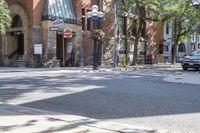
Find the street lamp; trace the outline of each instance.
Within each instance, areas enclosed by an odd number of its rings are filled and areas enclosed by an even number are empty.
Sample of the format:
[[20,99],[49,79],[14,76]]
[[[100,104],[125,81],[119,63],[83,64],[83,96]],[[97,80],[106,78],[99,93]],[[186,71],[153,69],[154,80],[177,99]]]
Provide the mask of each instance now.
[[192,3],[195,8],[200,9],[200,0],[192,0]]
[[98,11],[99,9],[97,5],[93,5],[92,7],[92,11],[87,12],[86,15],[87,18],[91,18],[93,21],[93,30],[94,28],[92,35],[93,40],[94,42],[93,57],[93,70],[97,70],[98,68],[98,55],[97,42],[96,42],[98,39],[97,33],[96,29],[97,29],[98,20],[99,18],[103,18],[104,17],[104,13],[102,11]]

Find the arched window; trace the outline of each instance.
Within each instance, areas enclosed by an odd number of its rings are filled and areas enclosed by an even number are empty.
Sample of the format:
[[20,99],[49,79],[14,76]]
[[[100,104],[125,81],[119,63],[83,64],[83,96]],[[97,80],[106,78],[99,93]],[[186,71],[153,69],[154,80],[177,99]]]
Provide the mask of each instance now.
[[14,18],[13,16],[12,23],[11,27],[14,28],[18,27],[22,27],[22,21],[19,15],[16,15]]
[[184,43],[180,43],[179,47],[178,48],[178,52],[186,52],[185,44]]

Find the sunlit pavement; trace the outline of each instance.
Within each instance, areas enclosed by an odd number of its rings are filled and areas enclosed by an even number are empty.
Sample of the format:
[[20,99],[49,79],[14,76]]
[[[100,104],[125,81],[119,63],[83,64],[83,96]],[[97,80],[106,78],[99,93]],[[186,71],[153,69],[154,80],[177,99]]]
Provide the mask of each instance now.
[[[1,85],[0,90],[0,102],[10,104],[23,106],[55,112],[61,113],[62,115],[56,115],[56,117],[63,118],[63,114],[68,115],[74,115],[83,116],[88,119],[94,120],[96,125],[101,125],[98,130],[104,130],[105,125],[110,125],[108,124],[103,124],[103,127],[97,120],[102,122],[116,122],[122,125],[127,124],[133,126],[136,130],[136,127],[141,127],[153,132],[166,131],[178,133],[195,133],[200,130],[200,79],[199,72],[191,70],[189,71],[182,71],[180,67],[163,67],[154,69],[149,68],[135,69],[103,69],[100,71],[92,71],[87,68],[81,69],[61,70],[63,69],[51,69],[47,70],[43,69],[12,69],[6,68],[0,70],[0,81]],[[26,111],[23,115],[16,115],[11,111],[7,110],[8,114],[5,115],[1,113],[0,123],[4,123],[6,121],[12,121],[13,117],[16,122],[20,119],[27,120],[20,124],[12,123],[13,122],[4,125],[2,130],[5,132],[20,130],[19,125],[36,125],[34,119],[39,119],[38,122],[47,123],[47,127],[41,131],[36,131],[34,132],[51,131],[47,129],[57,132],[63,132],[67,130],[70,132],[77,132],[75,128],[68,130],[68,128],[63,128],[62,121],[57,123],[61,126],[52,127],[51,124],[48,124],[49,120],[37,114],[31,117],[34,117],[33,121],[28,118],[24,118],[28,115]],[[85,132],[89,127],[85,127],[80,129]],[[130,132],[128,128],[122,127],[126,132]],[[28,126],[24,126],[21,130],[25,131]],[[114,127],[120,127],[118,124]],[[115,131],[107,130],[111,132]]]
[[30,108],[20,106],[4,104],[0,103],[0,132],[7,133],[20,133],[22,132],[31,133],[65,133],[116,133],[120,132],[121,133],[150,133],[148,132],[155,133],[165,133],[168,131],[160,130],[156,130],[140,126],[135,126],[126,124],[122,124],[110,122],[102,121],[85,117],[74,115],[69,115],[53,112]]

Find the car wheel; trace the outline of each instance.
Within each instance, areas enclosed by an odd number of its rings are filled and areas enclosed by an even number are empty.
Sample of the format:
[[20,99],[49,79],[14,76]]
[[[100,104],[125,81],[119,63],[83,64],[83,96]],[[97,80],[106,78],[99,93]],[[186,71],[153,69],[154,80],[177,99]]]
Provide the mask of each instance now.
[[186,71],[187,69],[187,67],[183,67],[183,70]]
[[198,71],[200,69],[198,68],[194,68]]

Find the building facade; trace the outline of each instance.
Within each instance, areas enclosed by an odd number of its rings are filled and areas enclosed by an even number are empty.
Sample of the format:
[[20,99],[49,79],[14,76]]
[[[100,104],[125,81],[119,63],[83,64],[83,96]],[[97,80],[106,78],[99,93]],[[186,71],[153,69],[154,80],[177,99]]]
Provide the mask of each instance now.
[[[31,67],[44,66],[48,67],[59,66],[73,66],[88,65],[92,64],[93,58],[93,40],[90,35],[93,31],[93,22],[86,17],[86,13],[91,10],[92,5],[98,5],[100,10],[104,12],[105,14],[104,18],[100,19],[98,25],[98,29],[102,34],[102,40],[98,42],[99,54],[99,59],[102,65],[112,65],[113,61],[114,45],[116,40],[118,60],[120,64],[120,58],[126,56],[126,57],[130,65],[133,58],[135,40],[134,35],[134,30],[129,31],[129,27],[132,23],[130,17],[126,15],[118,13],[115,9],[115,4],[119,5],[123,1],[107,0],[32,0],[5,0],[8,4],[11,16],[13,21],[11,28],[9,28],[5,34],[0,36],[0,65],[7,66],[24,66]],[[140,63],[145,63],[147,57],[150,55],[154,58],[155,62],[159,62],[160,58],[159,52],[159,44],[163,39],[163,27],[157,23],[147,23],[144,27],[145,34],[140,40],[138,53],[140,58]],[[70,36],[64,38],[62,30],[71,31]],[[116,30],[116,20],[115,15],[117,15],[117,26],[118,24],[117,36],[113,36]]]
[[[62,64],[57,60],[65,60],[65,65],[73,65],[76,61],[76,57],[74,57],[74,62],[70,61],[71,57],[72,49],[77,50],[81,49],[82,38],[81,31],[81,24],[77,18],[76,9],[78,9],[76,0],[39,0],[7,0],[8,5],[12,19],[12,25],[5,34],[1,36],[1,47],[0,51],[1,59],[1,65],[8,66],[15,66],[21,65],[33,67],[38,66],[42,66],[55,65],[58,63]],[[62,33],[63,29],[68,29],[72,30],[72,36],[68,38],[63,38]],[[54,22],[57,20],[63,20],[63,23],[57,24]],[[39,59],[39,64],[37,63]],[[51,28],[52,26],[52,32]]]
[[[177,56],[177,62],[180,62],[186,54],[188,55],[192,53],[192,52],[196,50],[200,50],[200,35],[197,34],[199,33],[194,33],[190,35],[185,39],[179,42],[179,45],[178,43],[176,54],[177,52],[176,58]],[[163,31],[165,41],[164,45],[163,54],[165,61],[166,62],[171,62],[172,56],[173,43],[172,40],[173,34],[173,30],[171,26],[170,26],[168,22],[166,22],[163,27],[164,31],[164,33]]]

